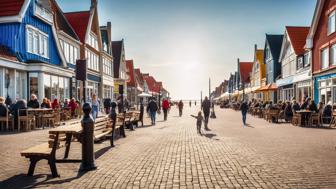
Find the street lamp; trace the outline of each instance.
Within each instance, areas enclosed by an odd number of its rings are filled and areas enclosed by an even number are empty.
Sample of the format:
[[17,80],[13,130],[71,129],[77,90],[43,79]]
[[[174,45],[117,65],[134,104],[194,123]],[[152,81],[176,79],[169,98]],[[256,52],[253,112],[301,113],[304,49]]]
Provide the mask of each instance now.
[[216,118],[215,111],[214,110],[214,106],[212,98],[210,97],[211,85],[211,80],[209,77],[209,96],[212,108],[212,109],[211,113],[210,118]]

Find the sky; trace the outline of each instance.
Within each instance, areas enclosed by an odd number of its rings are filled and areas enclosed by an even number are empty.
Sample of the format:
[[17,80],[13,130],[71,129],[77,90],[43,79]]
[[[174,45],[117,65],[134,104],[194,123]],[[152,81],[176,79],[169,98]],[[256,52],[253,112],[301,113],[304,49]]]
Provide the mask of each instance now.
[[[244,61],[253,61],[254,44],[258,44],[258,48],[264,48],[265,40],[265,34],[283,34],[286,26],[310,26],[317,0],[98,0],[98,11],[100,25],[105,25],[109,20],[112,24],[112,40],[125,40],[126,59],[133,59],[136,68],[140,68],[143,73],[151,73],[158,81],[162,81],[164,86],[170,93],[173,99],[199,99],[202,90],[203,96],[208,94],[209,77],[211,80],[212,90],[222,82],[233,72],[237,70],[237,59]],[[64,12],[88,10],[90,6],[90,0],[57,0]]]

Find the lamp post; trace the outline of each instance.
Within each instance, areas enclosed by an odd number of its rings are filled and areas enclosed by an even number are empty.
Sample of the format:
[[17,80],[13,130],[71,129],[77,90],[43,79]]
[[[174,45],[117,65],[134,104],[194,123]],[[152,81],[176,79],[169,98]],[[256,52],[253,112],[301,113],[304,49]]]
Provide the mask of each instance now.
[[211,118],[216,118],[215,112],[214,109],[214,104],[212,98],[210,97],[211,85],[211,80],[209,77],[209,94],[210,102],[212,107],[212,111],[210,117]]

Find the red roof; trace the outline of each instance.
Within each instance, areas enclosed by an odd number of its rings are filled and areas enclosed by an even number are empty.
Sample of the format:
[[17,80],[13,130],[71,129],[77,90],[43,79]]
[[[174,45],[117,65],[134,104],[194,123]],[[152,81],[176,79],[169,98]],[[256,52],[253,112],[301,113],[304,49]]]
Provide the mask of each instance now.
[[6,47],[1,45],[0,48],[0,57],[11,60],[16,61],[18,61],[17,57],[12,53],[10,52],[9,48]]
[[134,74],[134,67],[133,60],[126,60],[126,66],[128,70],[129,77],[129,81],[127,82],[127,86],[134,87],[136,87],[136,84]]
[[250,82],[250,74],[252,71],[253,66],[253,62],[240,62],[239,65],[239,69],[240,77],[243,83],[247,83]]
[[82,43],[85,43],[85,37],[89,21],[90,17],[90,11],[83,11],[81,12],[74,12],[64,13],[65,16],[72,27],[75,31],[79,38]]
[[155,77],[149,76],[148,76],[144,74],[144,78],[148,86],[149,91],[157,93],[161,92],[160,91],[160,85],[158,83],[154,78]]
[[306,43],[306,39],[309,32],[310,27],[300,27],[290,26],[286,26],[287,33],[288,35],[295,52],[296,55],[301,55],[305,53],[305,51],[304,47]]
[[0,0],[0,16],[11,16],[18,15],[24,3],[24,0]]
[[136,81],[138,81],[138,86],[139,84],[142,89],[144,84],[144,79],[142,74],[140,70],[141,69],[134,69],[134,74],[137,79]]

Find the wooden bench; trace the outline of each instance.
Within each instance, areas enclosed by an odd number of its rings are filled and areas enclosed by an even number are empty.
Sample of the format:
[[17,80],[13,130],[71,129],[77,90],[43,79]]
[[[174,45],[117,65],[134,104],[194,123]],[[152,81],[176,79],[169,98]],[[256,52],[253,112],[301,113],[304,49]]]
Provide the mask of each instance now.
[[56,134],[57,136],[48,135],[50,139],[49,139],[48,143],[45,143],[34,146],[27,149],[21,152],[21,156],[23,156],[30,159],[30,164],[27,176],[33,176],[36,165],[37,162],[44,159],[47,160],[51,170],[52,176],[55,177],[59,176],[57,172],[55,154],[57,149],[61,147],[60,143],[58,139],[58,134]]
[[100,117],[96,119],[94,126],[94,141],[99,141],[104,138],[105,138],[105,136],[110,134],[111,132],[112,134],[112,126],[111,128],[112,123],[110,119],[106,116],[102,117]]

